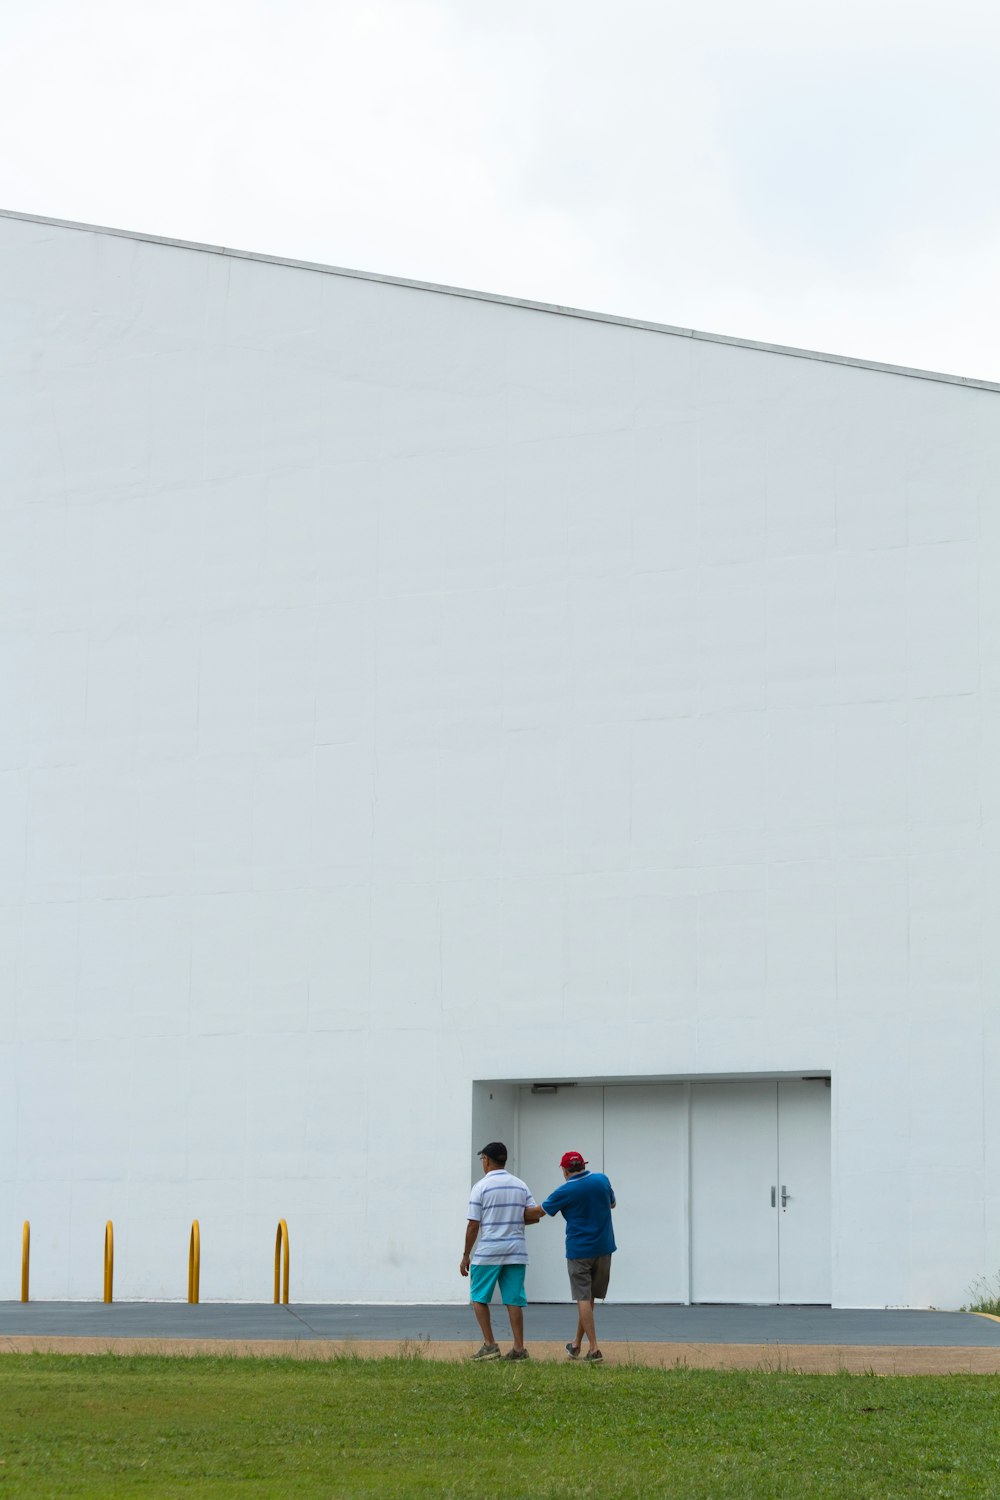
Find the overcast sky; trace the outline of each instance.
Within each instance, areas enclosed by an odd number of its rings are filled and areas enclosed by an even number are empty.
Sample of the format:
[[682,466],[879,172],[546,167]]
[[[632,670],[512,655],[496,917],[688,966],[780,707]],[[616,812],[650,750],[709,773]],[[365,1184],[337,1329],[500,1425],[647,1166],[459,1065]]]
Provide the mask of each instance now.
[[220,244],[640,317],[682,326],[1000,380],[1000,7],[995,0],[657,0],[251,0],[0,0],[0,207]]

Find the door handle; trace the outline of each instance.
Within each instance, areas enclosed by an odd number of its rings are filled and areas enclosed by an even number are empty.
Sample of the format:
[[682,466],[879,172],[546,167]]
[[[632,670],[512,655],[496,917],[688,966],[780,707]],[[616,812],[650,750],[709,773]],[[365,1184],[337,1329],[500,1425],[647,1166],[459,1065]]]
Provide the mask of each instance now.
[[784,1183],[781,1187],[781,1205],[783,1209],[787,1206],[790,1196]]

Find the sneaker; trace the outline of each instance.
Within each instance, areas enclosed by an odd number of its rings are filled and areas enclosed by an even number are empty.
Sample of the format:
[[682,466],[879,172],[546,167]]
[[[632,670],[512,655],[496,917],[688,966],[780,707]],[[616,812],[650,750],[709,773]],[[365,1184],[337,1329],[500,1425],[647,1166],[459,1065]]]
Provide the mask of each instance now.
[[471,1361],[487,1361],[499,1359],[501,1355],[499,1347],[496,1343],[488,1344],[484,1342],[480,1349],[470,1356]]
[[599,1349],[591,1349],[584,1357],[585,1362],[596,1364],[603,1363],[604,1357],[602,1353]]
[[571,1342],[567,1342],[565,1346],[566,1352],[569,1358],[576,1361],[579,1358],[581,1350],[580,1346],[575,1345]]
[[518,1350],[513,1348],[503,1357],[506,1361],[521,1361],[526,1360],[530,1357],[528,1351],[525,1349]]

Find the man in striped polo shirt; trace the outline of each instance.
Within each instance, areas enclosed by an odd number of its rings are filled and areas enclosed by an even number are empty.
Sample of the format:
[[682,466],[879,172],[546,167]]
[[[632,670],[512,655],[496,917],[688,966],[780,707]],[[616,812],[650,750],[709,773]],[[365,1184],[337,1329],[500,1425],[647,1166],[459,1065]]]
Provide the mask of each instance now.
[[506,1170],[507,1148],[502,1142],[492,1141],[480,1153],[484,1176],[471,1188],[464,1252],[459,1266],[462,1277],[471,1276],[470,1298],[484,1342],[471,1359],[477,1361],[501,1358],[493,1333],[489,1304],[497,1285],[509,1316],[514,1348],[504,1357],[515,1362],[529,1358],[524,1345],[525,1268],[527,1261],[525,1238],[525,1209],[538,1206],[524,1182]]

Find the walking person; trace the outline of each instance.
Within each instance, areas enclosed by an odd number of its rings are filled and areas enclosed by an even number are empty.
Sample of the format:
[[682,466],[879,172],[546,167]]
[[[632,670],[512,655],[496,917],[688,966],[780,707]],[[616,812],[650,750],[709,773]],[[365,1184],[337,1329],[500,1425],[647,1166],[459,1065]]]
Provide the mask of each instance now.
[[611,1211],[617,1205],[613,1189],[606,1174],[587,1171],[587,1163],[579,1152],[567,1151],[560,1160],[564,1182],[549,1195],[538,1209],[528,1207],[525,1216],[527,1222],[536,1222],[544,1215],[562,1214],[566,1222],[565,1230],[567,1266],[572,1296],[577,1303],[578,1321],[575,1338],[565,1346],[570,1359],[579,1359],[585,1336],[589,1347],[584,1359],[588,1363],[602,1363],[603,1357],[597,1343],[594,1310],[595,1300],[605,1298],[608,1290],[612,1256],[616,1250]]
[[504,1358],[513,1362],[529,1358],[524,1345],[525,1270],[527,1261],[525,1226],[529,1211],[538,1211],[529,1222],[536,1222],[540,1210],[525,1183],[506,1170],[507,1148],[502,1142],[494,1141],[483,1147],[480,1155],[484,1176],[471,1188],[464,1251],[459,1267],[462,1277],[470,1276],[470,1298],[484,1343],[470,1358],[478,1362],[502,1357],[493,1332],[489,1303],[497,1286],[510,1320],[513,1347]]

